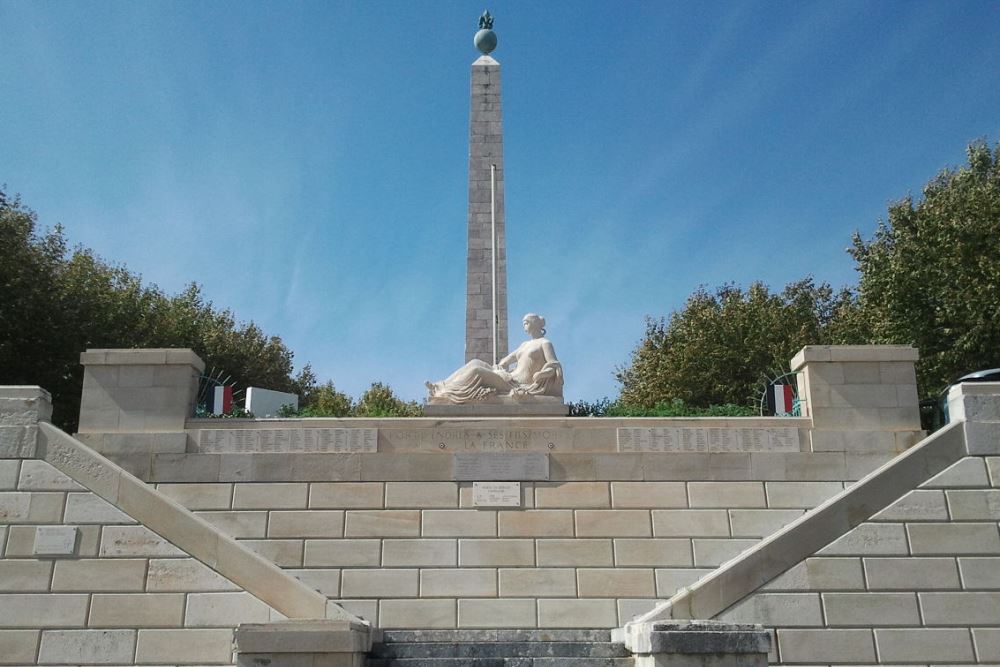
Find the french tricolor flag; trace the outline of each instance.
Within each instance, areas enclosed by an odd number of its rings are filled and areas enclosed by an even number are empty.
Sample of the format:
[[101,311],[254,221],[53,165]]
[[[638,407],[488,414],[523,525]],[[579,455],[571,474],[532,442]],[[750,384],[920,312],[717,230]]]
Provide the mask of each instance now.
[[773,384],[768,388],[767,397],[768,408],[773,416],[791,416],[793,409],[793,389],[791,385],[785,384]]
[[229,385],[220,385],[215,387],[210,397],[211,401],[207,407],[210,414],[227,414],[232,410],[233,398],[233,387]]

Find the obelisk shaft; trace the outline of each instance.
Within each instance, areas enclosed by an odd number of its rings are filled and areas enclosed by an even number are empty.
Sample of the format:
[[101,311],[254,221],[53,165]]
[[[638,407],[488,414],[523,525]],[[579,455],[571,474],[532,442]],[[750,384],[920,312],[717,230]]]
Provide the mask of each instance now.
[[[507,330],[507,292],[504,211],[504,184],[500,67],[499,62],[484,54],[471,65],[471,106],[470,125],[466,335],[465,360],[479,359],[493,364],[494,330],[496,326],[496,352],[498,361],[508,353]],[[492,243],[494,228],[496,247],[496,300],[494,316],[494,276]]]

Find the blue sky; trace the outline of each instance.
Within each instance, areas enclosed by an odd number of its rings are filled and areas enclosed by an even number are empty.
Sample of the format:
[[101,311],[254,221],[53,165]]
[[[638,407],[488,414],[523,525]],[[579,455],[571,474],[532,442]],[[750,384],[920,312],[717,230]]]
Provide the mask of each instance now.
[[[423,380],[442,378],[463,361],[469,67],[481,2],[0,2],[0,181],[38,212],[42,225],[64,224],[69,237],[172,293],[197,280],[210,300],[284,338],[297,360],[356,396],[374,379],[389,382],[404,398],[423,398]],[[519,314],[541,312],[565,369],[568,401],[618,395],[613,373],[643,336],[645,315],[668,315],[697,287],[762,280],[776,288],[808,274],[837,286],[856,281],[846,250],[855,229],[869,236],[890,201],[915,193],[944,166],[961,164],[968,141],[1000,138],[1000,6],[999,2],[837,2],[498,2],[492,5],[503,77],[511,345],[520,342]]]

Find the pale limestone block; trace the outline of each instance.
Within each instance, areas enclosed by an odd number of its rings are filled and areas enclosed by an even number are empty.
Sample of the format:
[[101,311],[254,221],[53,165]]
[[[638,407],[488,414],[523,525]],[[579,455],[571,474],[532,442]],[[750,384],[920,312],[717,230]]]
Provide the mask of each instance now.
[[[227,579],[195,559],[187,558],[178,559],[153,559],[149,561],[148,572],[146,576],[146,590],[151,592],[212,591],[229,591],[239,588]],[[113,561],[117,563],[122,561]]]
[[1000,625],[1000,592],[931,592],[918,594],[924,625],[930,626],[959,625]]
[[269,606],[248,592],[216,592],[214,593],[193,593],[188,595],[184,623],[185,627],[232,627],[242,623],[263,623],[269,620]]
[[853,361],[853,363],[844,363],[842,367],[844,380],[844,384],[879,384],[882,382],[881,375],[881,362],[873,360],[871,361]]
[[631,621],[636,617],[645,614],[655,608],[661,601],[656,599],[617,599],[618,623],[619,627]]
[[310,485],[309,508],[318,508],[363,509],[370,508],[375,509],[384,507],[385,499],[384,482],[315,482]]
[[19,471],[21,464],[21,460],[0,460],[0,491],[12,491],[17,489],[18,483]]
[[830,386],[829,407],[836,408],[848,408],[859,407],[863,408],[880,407],[885,407],[889,408],[898,407],[898,398],[895,384],[844,384]]
[[135,520],[131,517],[95,494],[88,492],[83,493],[68,493],[66,497],[65,515],[64,519],[65,523],[82,524],[98,523],[107,524],[134,524]]
[[233,509],[303,509],[307,508],[308,490],[308,483],[290,483],[268,482],[266,483],[238,483],[234,484]]
[[288,572],[311,588],[330,598],[336,598],[340,593],[340,569],[293,569]]
[[826,481],[847,479],[847,460],[843,452],[751,452],[750,457],[750,478],[769,481]]
[[792,509],[785,510],[769,509],[735,509],[729,511],[731,527],[731,532],[734,537],[765,537],[771,534],[800,517],[804,511]]
[[451,569],[424,569],[420,571],[420,597],[497,597],[497,571],[493,569]]
[[200,517],[211,524],[225,534],[235,538],[263,538],[267,535],[268,512],[264,511],[203,511],[196,514]]
[[123,665],[132,663],[136,642],[136,630],[44,630],[42,634],[39,652],[39,664],[66,664],[73,665],[96,664]]
[[88,622],[88,626],[94,628],[110,628],[169,627],[180,627],[184,616],[184,593],[151,593],[149,594],[95,594],[92,599]]
[[775,482],[765,482],[768,508],[797,508],[810,509],[820,504],[843,490],[841,482]]
[[162,557],[166,556],[183,557],[188,555],[144,526],[105,526],[102,532],[100,548],[100,555],[104,558],[137,557]]
[[926,558],[910,557],[908,558],[863,558],[868,588],[872,590],[898,590],[903,591],[945,589],[961,589],[955,558]]
[[729,536],[730,532],[728,513],[724,510],[652,510],[653,533],[654,537],[698,537]]
[[532,566],[536,564],[535,555],[535,541],[528,539],[462,539],[458,541],[459,565],[466,567],[493,566]]
[[8,526],[0,526],[0,555],[6,554],[6,553]]
[[840,663],[859,664],[876,662],[872,631],[868,629],[777,629],[777,635],[779,654],[783,663],[809,663],[836,664]]
[[454,482],[385,482],[385,507],[390,508],[458,508],[458,484]]
[[378,618],[378,600],[335,600],[336,603],[349,613],[368,621],[374,626],[379,627]]
[[907,531],[913,555],[957,554],[962,555],[982,555],[1000,554],[1000,539],[996,523],[976,523],[952,524],[907,524]]
[[913,490],[889,506],[872,517],[871,521],[947,521],[949,517],[943,492],[939,490]]
[[324,538],[341,537],[344,533],[344,510],[303,510],[301,511],[273,511],[269,513],[267,529],[268,537],[283,538],[281,537]]
[[758,623],[771,627],[818,627],[824,625],[819,593],[757,593],[746,598],[717,616],[718,620],[734,623]]
[[965,457],[920,486],[923,488],[981,488],[990,486],[984,461],[982,457]]
[[385,629],[421,629],[452,628],[456,627],[456,601],[452,599],[430,600],[400,600],[384,599],[379,601],[379,627]]
[[974,658],[969,630],[965,628],[944,629],[940,628],[921,628],[917,629],[875,629],[875,639],[880,660],[886,663],[897,663],[926,664],[932,662],[973,662]]
[[84,488],[69,477],[44,460],[22,460],[17,487],[22,491],[59,491],[80,490]]
[[712,569],[691,568],[656,568],[655,574],[657,589],[657,596],[662,599],[666,599],[672,596],[680,589],[689,586],[706,574],[712,571]]
[[985,589],[989,590],[1000,589],[1000,558],[981,557],[957,558],[962,582],[962,587],[966,589]]
[[[1000,487],[1000,457],[987,457],[986,461],[988,469],[990,482],[993,487]],[[22,465],[22,471],[23,469],[23,463]]]
[[61,523],[64,498],[64,493],[32,492],[0,492],[0,523],[14,524],[43,523]]
[[[895,457],[895,453],[891,452],[855,452],[847,451],[845,455],[846,471],[844,480],[859,480],[883,465]],[[899,447],[900,451],[907,448],[909,444]]]
[[458,599],[458,628],[536,628],[536,601],[532,599]]
[[379,566],[381,562],[381,540],[375,539],[344,539],[340,540],[305,540],[304,566],[335,566],[340,567]]
[[454,567],[457,563],[457,539],[387,539],[383,541],[382,562],[383,567],[402,566],[450,566]]
[[611,482],[612,507],[617,508],[680,508],[687,507],[687,497],[686,486],[684,482]]
[[0,594],[0,609],[5,610],[0,616],[0,627],[10,628],[37,627],[41,621],[45,627],[84,627],[86,623],[87,604],[89,596],[81,594],[49,594]]
[[157,485],[157,490],[190,510],[226,510],[231,508],[233,493],[233,485],[228,483],[172,484],[162,483]]
[[0,560],[0,592],[33,592],[49,590],[49,584],[53,567],[53,562],[49,560]]
[[655,588],[654,573],[652,569],[640,568],[617,569],[613,568],[579,568],[577,572],[578,596],[583,597],[615,597],[619,596],[636,597],[654,597],[656,593]]
[[1000,628],[972,628],[972,634],[976,653],[979,663],[1000,663]]
[[607,628],[616,627],[617,623],[616,602],[612,599],[538,599],[538,628]]
[[[163,453],[153,455],[148,481],[157,482],[167,482],[184,483],[234,481],[230,478],[222,479],[220,466],[223,456],[218,454]],[[250,455],[237,454],[232,457],[249,457]]]
[[508,569],[500,568],[499,573],[499,593],[501,597],[544,597],[577,596],[577,590],[575,569],[567,568],[522,568]]
[[0,664],[15,664],[27,665],[34,664],[40,636],[40,632],[36,630],[0,630]]
[[833,558],[813,557],[800,562],[785,572],[763,586],[761,590],[776,591],[865,590],[865,581],[860,558]]
[[689,505],[693,508],[759,508],[766,507],[766,503],[763,484],[759,482],[688,482],[688,489]]
[[826,593],[822,595],[826,624],[830,626],[914,626],[922,624],[915,594],[911,592],[899,593]]
[[403,597],[418,597],[418,569],[352,569],[342,571],[341,589],[343,597],[370,598]]
[[147,388],[153,386],[153,377],[156,366],[150,365],[136,365],[134,366],[123,366],[119,368],[118,379],[118,386],[125,388]]
[[619,567],[628,566],[651,566],[656,567],[671,566],[690,567],[693,563],[693,558],[690,539],[614,539],[614,564]]
[[843,431],[877,431],[882,429],[882,420],[879,408],[851,407],[853,408],[826,408],[814,411],[813,418],[814,428],[820,430]]
[[345,537],[420,537],[421,514],[419,510],[347,510],[345,521]]
[[609,482],[535,482],[535,506],[539,508],[610,508],[611,504],[609,486]]
[[239,543],[280,567],[301,567],[303,563],[303,541],[292,539],[267,539],[263,540],[241,540]]
[[631,510],[576,510],[576,534],[581,537],[652,537],[650,514],[648,510],[629,509]]
[[952,520],[959,521],[967,520],[984,521],[1000,521],[1000,489],[983,489],[979,490],[950,490],[946,492],[948,505]]
[[866,523],[858,526],[833,542],[818,552],[821,555],[827,556],[908,555],[907,536],[902,524],[878,523]]
[[232,662],[232,643],[233,629],[139,629],[135,658],[135,664],[165,665],[185,665],[228,664]]
[[573,537],[573,510],[527,510],[523,511],[498,511],[498,533],[500,537]]
[[141,559],[83,559],[81,560],[57,560],[55,564],[52,586],[52,591],[103,591],[124,592],[143,591],[146,572],[146,561]]
[[612,544],[610,539],[540,539],[536,541],[538,565],[543,566],[610,566],[614,564]]
[[747,549],[757,544],[758,540],[746,539],[713,539],[697,538],[692,540],[692,545],[694,557],[694,564],[699,567],[712,567],[717,566],[733,558]]

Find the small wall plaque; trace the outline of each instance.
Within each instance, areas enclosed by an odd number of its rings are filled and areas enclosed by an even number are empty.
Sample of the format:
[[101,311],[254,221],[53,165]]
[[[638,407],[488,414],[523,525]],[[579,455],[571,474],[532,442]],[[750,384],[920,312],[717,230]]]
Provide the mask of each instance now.
[[74,556],[78,533],[77,526],[40,526],[35,529],[35,536],[32,554],[36,556]]
[[473,507],[521,507],[521,482],[473,482]]

